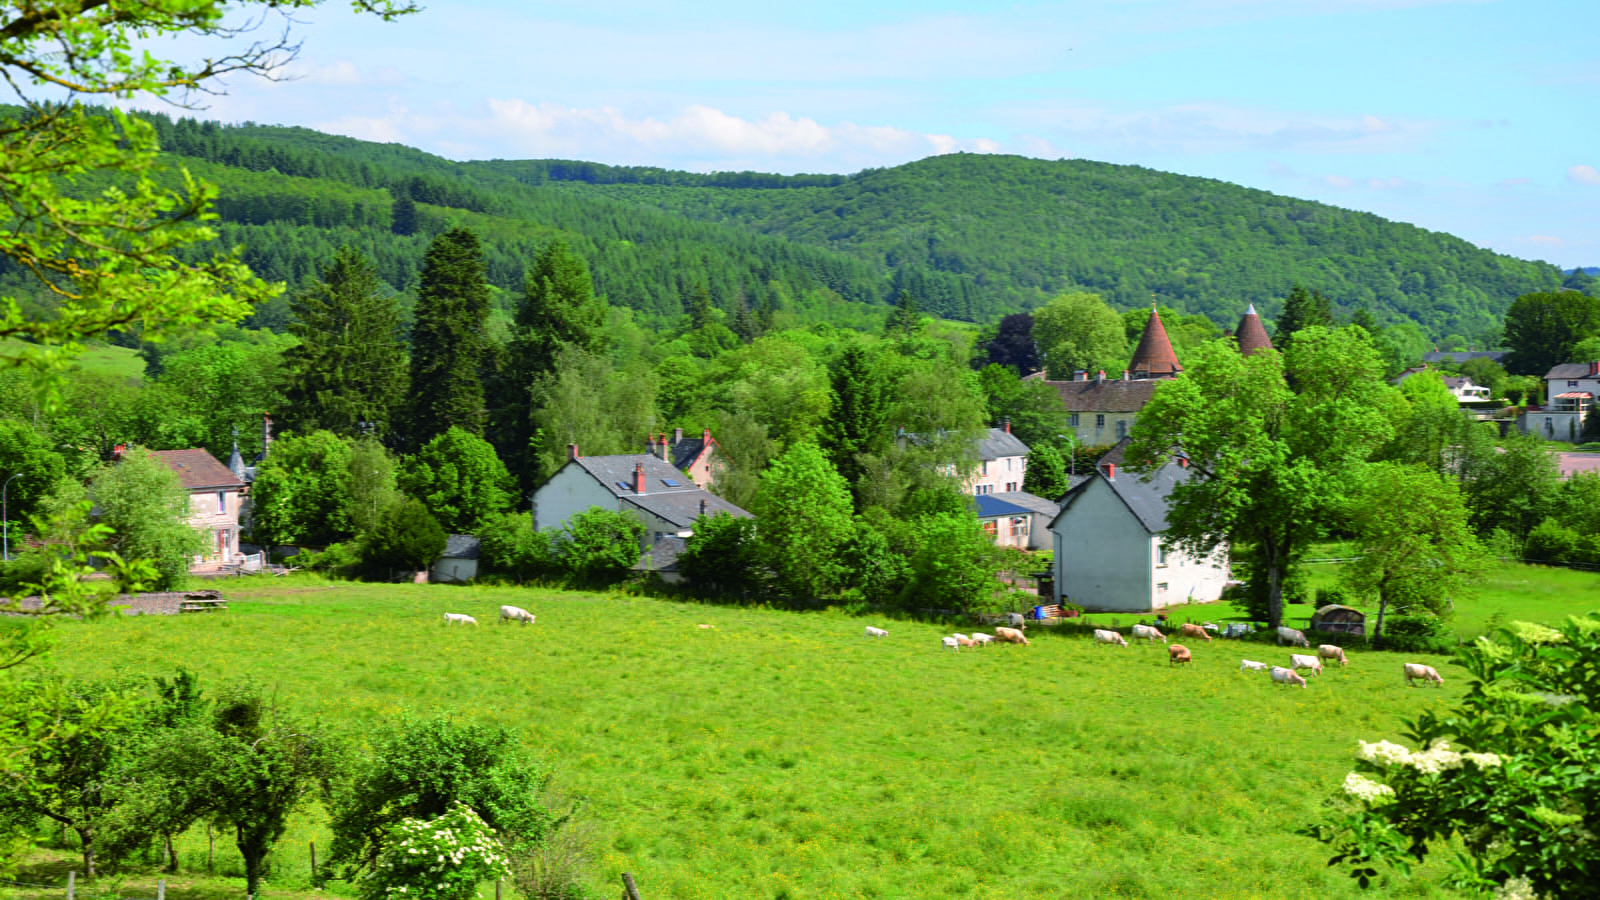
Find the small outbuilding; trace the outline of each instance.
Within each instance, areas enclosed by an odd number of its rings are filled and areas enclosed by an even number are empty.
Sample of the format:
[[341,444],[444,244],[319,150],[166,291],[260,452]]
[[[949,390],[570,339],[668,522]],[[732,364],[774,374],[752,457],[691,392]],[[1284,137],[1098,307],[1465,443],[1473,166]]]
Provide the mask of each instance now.
[[481,555],[481,545],[478,537],[463,535],[448,535],[446,548],[441,556],[430,568],[428,581],[435,583],[461,583],[469,581],[476,577],[479,559]]
[[1316,610],[1311,619],[1311,630],[1330,633],[1365,635],[1365,612],[1346,606],[1330,604]]

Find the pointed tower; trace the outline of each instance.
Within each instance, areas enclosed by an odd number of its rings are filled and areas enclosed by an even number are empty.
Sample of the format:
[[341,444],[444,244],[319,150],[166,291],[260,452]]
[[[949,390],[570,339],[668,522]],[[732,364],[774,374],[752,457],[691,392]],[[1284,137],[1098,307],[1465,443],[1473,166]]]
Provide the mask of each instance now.
[[1272,343],[1253,305],[1251,303],[1240,322],[1236,331],[1236,338],[1241,355],[1248,356],[1260,349],[1272,349]]
[[1153,304],[1151,315],[1130,363],[1130,370],[1135,380],[1143,380],[1173,377],[1182,370],[1165,329]]

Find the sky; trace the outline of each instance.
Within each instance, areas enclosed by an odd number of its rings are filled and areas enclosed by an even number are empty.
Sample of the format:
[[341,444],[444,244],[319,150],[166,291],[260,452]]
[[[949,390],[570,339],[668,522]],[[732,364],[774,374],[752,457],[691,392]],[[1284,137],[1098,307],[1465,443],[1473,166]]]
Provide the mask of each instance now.
[[1600,264],[1600,9],[1594,0],[1109,0],[1009,4],[971,0],[811,0],[805,3],[624,0],[596,5],[508,0],[443,0],[394,23],[354,14],[339,0],[297,13],[293,31],[302,48],[276,81],[236,75],[197,117],[300,126],[370,140],[401,143],[455,160],[557,158],[700,171],[849,173],[957,151],[1096,160],[1211,178],[1378,215],[1457,236],[1501,253],[1570,267]]

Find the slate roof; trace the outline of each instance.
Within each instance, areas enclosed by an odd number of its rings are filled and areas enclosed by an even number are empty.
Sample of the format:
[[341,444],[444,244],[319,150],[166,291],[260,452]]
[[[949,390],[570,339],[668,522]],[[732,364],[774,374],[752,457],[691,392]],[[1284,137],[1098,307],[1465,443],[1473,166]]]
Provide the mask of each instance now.
[[[621,500],[655,515],[681,528],[689,528],[699,516],[726,512],[737,517],[752,517],[750,513],[696,486],[691,479],[669,463],[649,454],[580,457],[568,463],[578,465]],[[642,464],[645,477],[645,490],[642,494],[633,490],[635,470]]]
[[1182,371],[1164,326],[1157,311],[1153,309],[1128,368],[1139,378],[1159,378],[1172,376]]
[[1106,458],[1095,474],[1071,490],[1063,498],[1060,512],[1051,523],[1051,529],[1089,489],[1091,484],[1102,481],[1118,497],[1150,534],[1164,533],[1168,526],[1166,518],[1168,500],[1175,486],[1187,480],[1191,475],[1191,471],[1176,461],[1171,462],[1154,473],[1149,481],[1130,471],[1118,472],[1114,478],[1107,475]]
[[1508,351],[1498,350],[1496,351],[1433,351],[1424,354],[1423,360],[1430,363],[1449,360],[1460,363],[1469,359],[1486,358],[1496,362],[1500,361],[1507,355]]
[[1236,330],[1236,339],[1241,355],[1248,356],[1259,350],[1273,348],[1271,341],[1253,305],[1250,303]]
[[640,559],[632,566],[633,570],[646,572],[657,571],[676,571],[678,563],[678,556],[686,547],[686,539],[669,534],[656,541],[652,548],[641,555]]
[[242,488],[246,486],[242,480],[204,449],[153,451],[152,455],[159,459],[178,475],[186,490],[193,491]]
[[1147,405],[1161,381],[1157,380],[1124,381],[1120,380],[1086,380],[1082,381],[1045,381],[1056,390],[1068,412],[1114,413],[1121,412],[1136,413]]
[[998,492],[991,494],[979,495],[975,498],[978,518],[991,518],[1037,514],[1047,516],[1053,519],[1059,512],[1060,508],[1058,504],[1044,498],[1024,492]]
[[1004,457],[1027,456],[1031,449],[1014,435],[1002,428],[990,428],[978,444],[979,459],[987,461]]
[[475,536],[451,534],[447,536],[447,545],[440,558],[475,560],[481,557],[481,543]]
[[670,446],[669,450],[672,464],[680,470],[688,470],[707,448],[707,442],[701,437],[686,438]]
[[1546,374],[1545,379],[1578,379],[1596,377],[1600,377],[1600,373],[1595,372],[1595,367],[1600,364],[1588,362],[1568,363],[1556,365]]

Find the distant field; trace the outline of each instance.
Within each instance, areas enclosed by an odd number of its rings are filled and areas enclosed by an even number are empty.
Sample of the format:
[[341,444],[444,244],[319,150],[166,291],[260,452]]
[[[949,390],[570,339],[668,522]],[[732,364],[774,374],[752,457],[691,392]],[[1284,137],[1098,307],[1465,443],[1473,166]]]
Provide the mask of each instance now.
[[[165,675],[184,664],[211,684],[251,675],[275,687],[280,697],[345,728],[368,726],[406,707],[451,711],[520,728],[531,748],[554,762],[560,789],[580,797],[603,836],[598,895],[615,896],[620,872],[633,873],[645,898],[956,898],[1090,897],[1321,898],[1454,896],[1416,880],[1365,894],[1325,863],[1327,851],[1293,830],[1311,821],[1350,767],[1356,739],[1400,739],[1399,718],[1447,704],[1466,689],[1460,671],[1443,663],[1444,689],[1407,688],[1397,655],[1353,653],[1350,669],[1329,671],[1303,691],[1237,672],[1240,656],[1283,663],[1288,652],[1257,644],[1198,644],[1192,668],[1170,669],[1160,645],[1117,648],[1029,628],[1034,645],[950,653],[937,640],[951,628],[876,618],[683,604],[629,596],[468,587],[330,584],[306,579],[224,582],[233,609],[208,615],[64,624],[52,663],[71,673]],[[307,897],[307,841],[328,838],[314,815],[300,821],[282,843],[273,895]],[[495,609],[508,601],[535,611],[535,627],[496,626]],[[443,611],[472,612],[484,624],[476,629],[441,625]],[[189,835],[180,850],[191,865],[204,858],[204,833]],[[861,636],[867,623],[890,630],[882,641]],[[175,900],[214,896],[168,887]],[[238,866],[219,841],[219,865]]]
[[[133,378],[143,377],[145,363],[138,351],[128,348],[102,344],[92,344],[87,346],[78,358],[78,368],[87,373],[101,373]],[[20,347],[21,342],[12,342]]]

